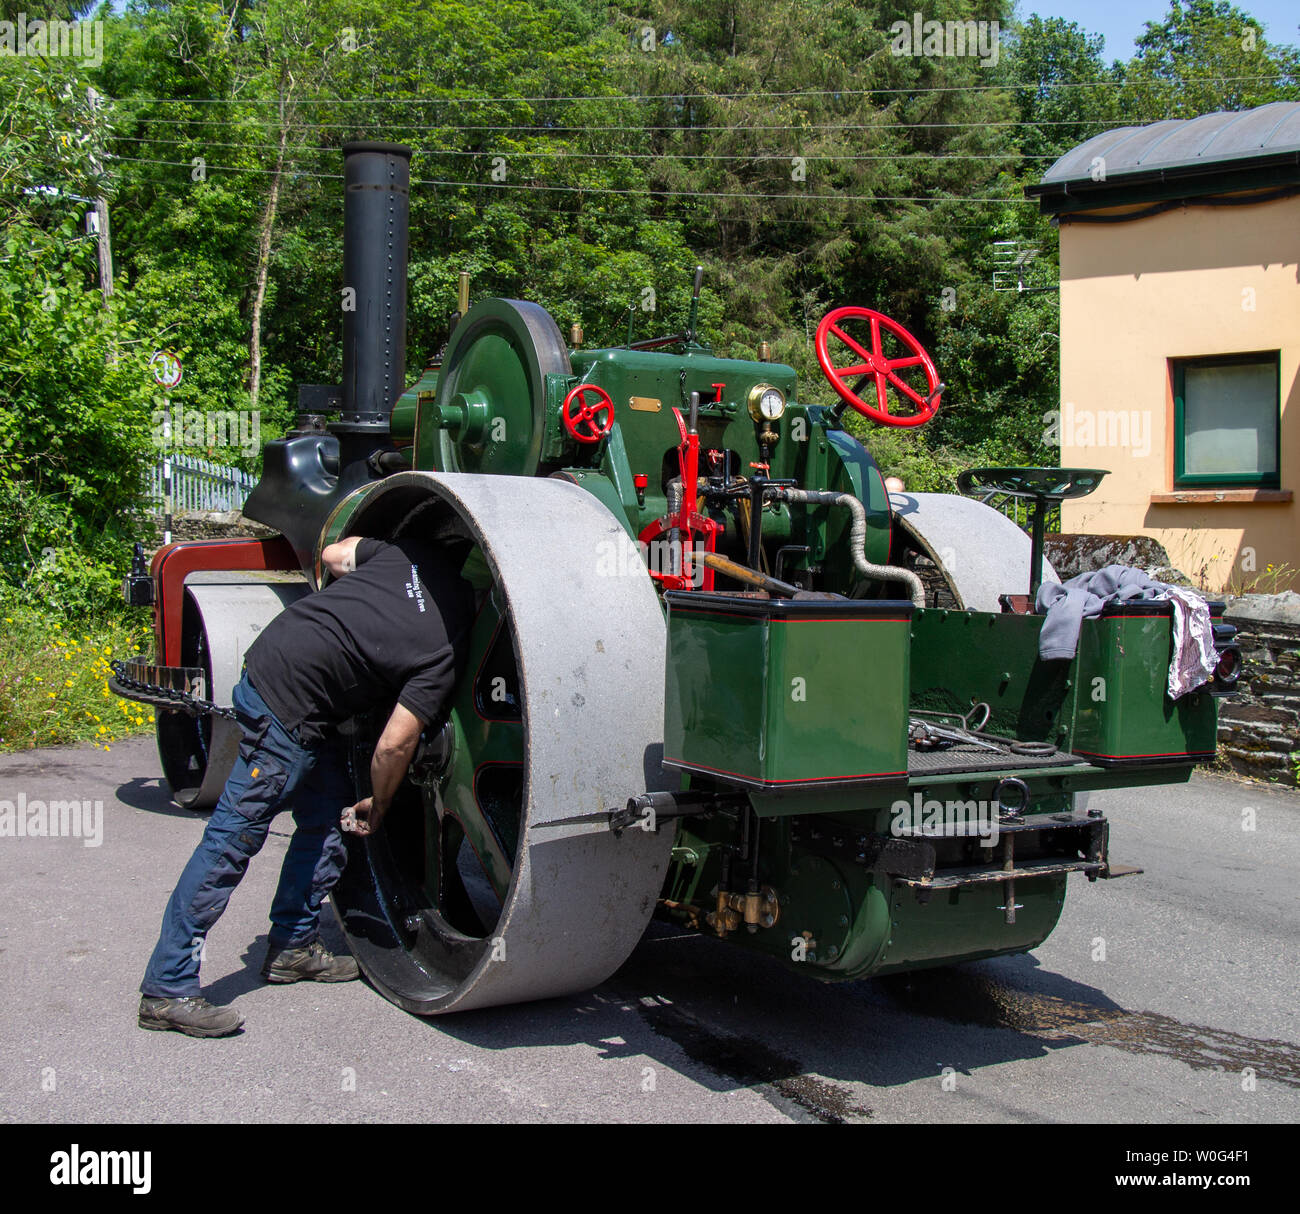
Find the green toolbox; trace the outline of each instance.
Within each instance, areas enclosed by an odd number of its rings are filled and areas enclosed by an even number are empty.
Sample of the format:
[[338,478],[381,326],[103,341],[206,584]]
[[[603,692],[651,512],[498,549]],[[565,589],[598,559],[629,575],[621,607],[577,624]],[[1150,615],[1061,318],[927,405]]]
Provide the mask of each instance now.
[[911,602],[890,600],[829,600],[752,597],[748,595],[675,591],[668,594],[668,652],[665,715],[665,765],[759,788],[823,786],[837,783],[906,781]]
[[1214,758],[1217,739],[1216,703],[1207,686],[1172,701],[1166,691],[1172,647],[1171,605],[1166,601],[1119,603],[1107,606],[1098,618],[1083,620],[1075,669],[1076,705],[1071,750],[1091,762],[1102,767],[1183,765]]

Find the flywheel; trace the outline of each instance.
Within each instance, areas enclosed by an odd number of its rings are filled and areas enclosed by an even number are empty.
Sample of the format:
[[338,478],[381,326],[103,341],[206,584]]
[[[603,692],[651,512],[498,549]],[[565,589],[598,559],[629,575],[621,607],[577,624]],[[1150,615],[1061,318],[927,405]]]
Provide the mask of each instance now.
[[440,471],[531,476],[538,471],[546,423],[546,375],[572,375],[567,348],[555,320],[539,304],[490,297],[472,307],[455,329],[445,354],[436,397],[439,428],[431,439],[417,438],[418,463],[430,463]]
[[[661,766],[666,629],[657,593],[633,542],[615,518],[586,491],[560,480],[405,471],[387,478],[373,489],[348,525],[353,534],[382,536],[426,502],[412,530],[464,562],[480,600],[467,670],[459,682],[446,722],[433,723],[407,781],[374,837],[346,836],[350,857],[332,896],[354,955],[373,984],[399,1007],[424,1015],[566,995],[600,984],[627,958],[649,922],[665,875],[672,843],[672,829],[610,831],[606,812],[634,794],[670,786]],[[368,791],[368,758],[383,721],[377,718],[354,728],[353,763],[360,795]]]

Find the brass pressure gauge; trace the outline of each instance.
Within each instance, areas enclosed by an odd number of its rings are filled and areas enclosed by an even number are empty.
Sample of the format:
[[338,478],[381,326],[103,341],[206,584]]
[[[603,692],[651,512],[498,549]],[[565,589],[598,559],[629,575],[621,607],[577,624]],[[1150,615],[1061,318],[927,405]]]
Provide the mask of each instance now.
[[782,392],[773,386],[766,384],[760,384],[752,388],[748,397],[748,411],[755,422],[776,421],[783,416],[786,406],[786,401]]

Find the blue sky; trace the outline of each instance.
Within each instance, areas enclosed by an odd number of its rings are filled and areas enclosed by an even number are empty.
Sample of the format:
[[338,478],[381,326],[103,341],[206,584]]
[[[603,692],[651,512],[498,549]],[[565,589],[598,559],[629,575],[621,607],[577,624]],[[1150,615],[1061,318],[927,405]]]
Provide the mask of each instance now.
[[[1077,23],[1091,33],[1099,33],[1105,37],[1104,58],[1106,62],[1116,59],[1127,60],[1134,52],[1134,41],[1144,31],[1147,21],[1159,23],[1170,8],[1167,0],[1020,0],[1018,10],[1022,17],[1035,13],[1042,17],[1057,16]],[[1295,0],[1238,0],[1237,7],[1253,17],[1264,27],[1265,36],[1273,43],[1300,43],[1300,7]]]

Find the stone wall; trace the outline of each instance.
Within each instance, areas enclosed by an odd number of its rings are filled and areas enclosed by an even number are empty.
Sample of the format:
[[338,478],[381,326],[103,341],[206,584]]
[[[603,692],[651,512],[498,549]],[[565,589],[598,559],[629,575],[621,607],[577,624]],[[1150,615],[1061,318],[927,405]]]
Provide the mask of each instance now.
[[1294,756],[1300,760],[1300,594],[1290,591],[1273,595],[1248,595],[1229,600],[1224,619],[1237,627],[1244,662],[1237,695],[1220,700],[1219,739],[1221,756],[1237,773],[1298,786]]
[[[179,513],[173,516],[172,541],[223,538],[264,538],[277,534],[274,530],[247,519],[238,511],[224,512],[193,512]],[[150,516],[146,523],[147,534],[141,537],[147,550],[161,546],[163,537],[163,521],[161,516]]]
[[1049,533],[1044,538],[1045,554],[1061,580],[1065,581],[1082,573],[1095,571],[1110,565],[1132,566],[1140,569],[1156,580],[1180,586],[1189,586],[1190,582],[1184,574],[1171,567],[1169,555],[1157,539],[1147,536],[1096,535],[1077,533]]

